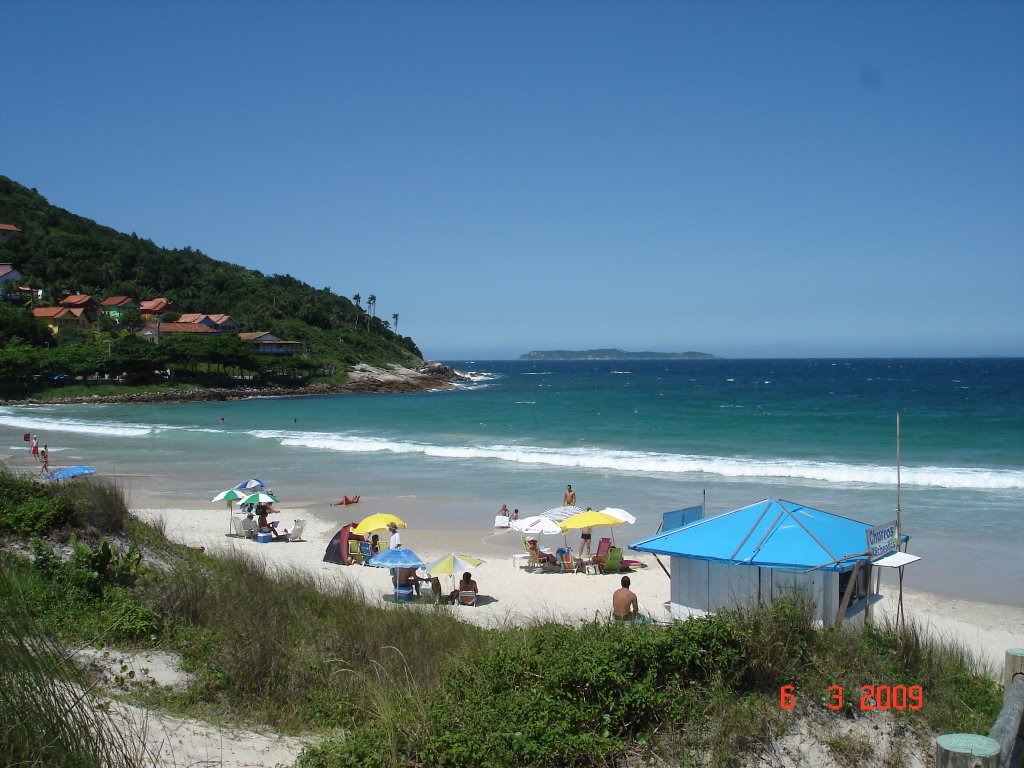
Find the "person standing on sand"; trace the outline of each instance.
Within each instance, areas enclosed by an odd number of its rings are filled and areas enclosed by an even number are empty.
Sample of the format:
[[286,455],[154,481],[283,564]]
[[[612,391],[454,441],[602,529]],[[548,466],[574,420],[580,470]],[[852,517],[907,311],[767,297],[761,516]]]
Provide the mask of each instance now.
[[563,506],[574,506],[576,502],[576,494],[571,485],[569,484],[563,496]]
[[581,529],[580,554],[580,558],[589,558],[591,555],[592,527],[585,527]]
[[389,541],[389,549],[396,549],[401,547],[401,541],[397,526],[394,522],[388,523],[388,529],[391,534]]
[[621,579],[621,587],[613,593],[612,601],[613,615],[614,619],[620,621],[629,621],[635,619],[639,613],[638,600],[637,595],[630,590],[630,581],[629,576],[624,575]]
[[40,476],[49,476],[48,459],[48,447],[45,443],[40,454],[41,465]]
[[31,454],[34,459],[38,461],[39,459],[39,453],[38,436],[33,435],[31,439]]

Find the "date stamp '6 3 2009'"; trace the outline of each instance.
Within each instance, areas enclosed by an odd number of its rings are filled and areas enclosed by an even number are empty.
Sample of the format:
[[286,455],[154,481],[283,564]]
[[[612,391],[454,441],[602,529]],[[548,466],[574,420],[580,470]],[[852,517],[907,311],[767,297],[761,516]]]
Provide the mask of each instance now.
[[[921,710],[925,704],[921,685],[862,685],[859,690],[859,707],[861,711],[878,710]],[[845,705],[844,690],[841,685],[828,686],[825,703],[828,708],[834,711],[842,710]],[[791,710],[796,706],[797,694],[794,685],[785,685],[780,687],[779,705],[782,710]]]

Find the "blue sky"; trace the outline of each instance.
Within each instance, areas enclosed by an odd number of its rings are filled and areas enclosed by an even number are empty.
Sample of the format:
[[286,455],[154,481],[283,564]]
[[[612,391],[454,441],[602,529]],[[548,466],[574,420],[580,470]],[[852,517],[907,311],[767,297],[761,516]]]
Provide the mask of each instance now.
[[244,2],[86,3],[9,0],[4,6],[4,73],[0,86],[0,173],[38,190],[56,205],[168,247],[192,246],[213,257],[272,273],[285,273],[345,295],[377,295],[377,312],[414,338],[428,358],[508,358],[533,349],[610,347],[668,351],[700,350],[738,357],[1024,354],[1024,2]]

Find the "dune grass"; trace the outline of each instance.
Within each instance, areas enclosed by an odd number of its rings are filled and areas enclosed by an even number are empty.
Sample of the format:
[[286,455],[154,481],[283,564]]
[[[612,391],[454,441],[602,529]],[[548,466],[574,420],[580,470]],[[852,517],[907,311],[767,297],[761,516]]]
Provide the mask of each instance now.
[[[0,604],[0,713],[0,764],[8,766],[63,766],[67,768],[95,768],[100,765],[115,768],[135,768],[149,764],[140,732],[111,717],[104,700],[94,695],[62,644],[56,643],[22,610],[11,610],[15,603],[4,602]],[[3,568],[0,572],[0,594],[16,594],[25,590],[14,573]]]

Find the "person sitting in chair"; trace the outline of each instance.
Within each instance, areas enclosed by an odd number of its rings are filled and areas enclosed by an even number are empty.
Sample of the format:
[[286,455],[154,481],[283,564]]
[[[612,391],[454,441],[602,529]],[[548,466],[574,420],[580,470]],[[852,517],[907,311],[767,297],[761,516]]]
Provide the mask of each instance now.
[[252,511],[248,511],[246,518],[242,520],[241,526],[244,532],[245,538],[255,538],[257,531],[257,525]]
[[420,579],[416,572],[417,568],[400,568],[396,569],[392,580],[396,587],[412,587],[417,597],[420,597]]
[[528,542],[528,548],[532,554],[535,554],[538,561],[542,564],[548,564],[554,566],[558,566],[558,559],[552,554],[541,551],[538,547],[538,543],[537,539],[530,539]]
[[276,527],[279,521],[268,522],[267,517],[269,510],[265,504],[259,511],[260,513],[257,523],[259,532],[267,532],[271,533],[273,539],[277,539],[280,535],[276,529]]
[[[470,592],[477,593],[478,589],[476,581],[472,579],[471,572],[466,571],[459,583],[458,588],[450,593],[449,597],[453,603],[459,602],[460,592]],[[463,604],[472,604],[473,598],[462,598]]]

